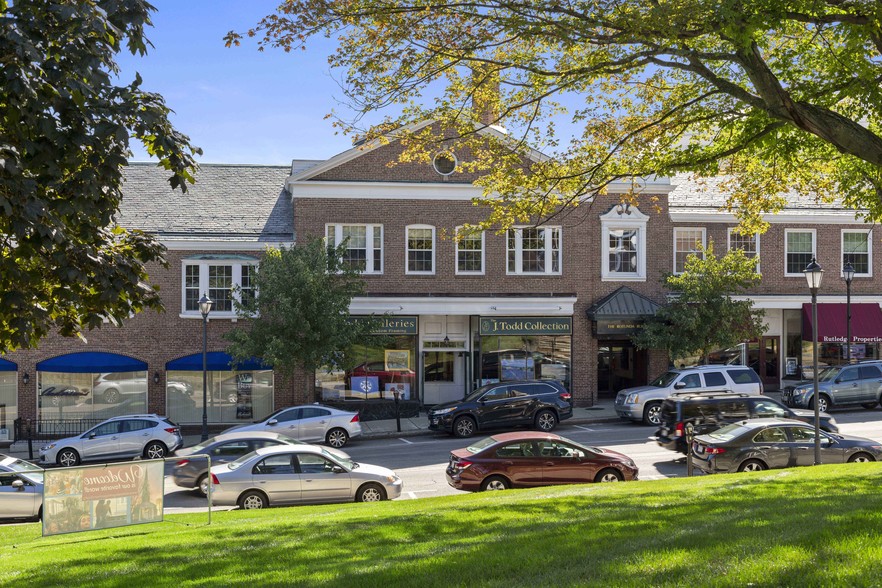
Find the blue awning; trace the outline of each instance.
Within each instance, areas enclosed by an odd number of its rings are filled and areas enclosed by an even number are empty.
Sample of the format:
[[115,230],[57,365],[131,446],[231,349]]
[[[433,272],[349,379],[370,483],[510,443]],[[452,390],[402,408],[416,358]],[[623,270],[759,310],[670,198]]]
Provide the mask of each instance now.
[[5,371],[17,371],[17,365],[13,362],[0,358],[0,372]]
[[[203,367],[203,357],[201,353],[198,353],[173,360],[166,363],[166,371],[202,371]],[[232,357],[228,354],[224,352],[207,352],[207,369],[211,371],[231,371],[234,369]],[[235,369],[239,371],[262,370],[271,370],[272,366],[265,364],[263,361],[256,358],[252,358],[236,365]]]
[[78,352],[59,356],[45,360],[36,364],[37,371],[49,372],[80,373],[131,372],[146,371],[148,367],[147,363],[127,356],[104,352]]

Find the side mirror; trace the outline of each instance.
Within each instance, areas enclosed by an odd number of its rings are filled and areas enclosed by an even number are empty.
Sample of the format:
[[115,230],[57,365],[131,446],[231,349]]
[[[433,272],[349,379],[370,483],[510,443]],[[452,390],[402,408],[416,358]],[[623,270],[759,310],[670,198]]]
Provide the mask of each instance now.
[[24,489],[24,484],[22,480],[17,479],[12,482],[11,487],[15,489],[17,491],[23,491]]
[[343,473],[345,473],[345,469],[340,466],[333,466],[332,469],[332,473],[338,474]]
[[272,419],[267,422],[268,423],[266,424],[270,426],[275,425],[278,423],[277,419]]
[[832,437],[822,436],[821,439],[821,445],[829,446],[835,443],[835,441]]
[[675,383],[674,388],[676,390],[681,390],[686,388],[686,383],[682,381]]
[[94,432],[89,434],[89,439],[94,439],[96,436],[96,432],[95,434]]

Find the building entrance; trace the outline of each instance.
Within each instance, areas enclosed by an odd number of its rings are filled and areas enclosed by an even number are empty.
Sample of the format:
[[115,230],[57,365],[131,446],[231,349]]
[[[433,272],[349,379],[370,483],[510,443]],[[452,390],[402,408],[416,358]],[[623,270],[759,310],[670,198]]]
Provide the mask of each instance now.
[[646,350],[638,350],[630,341],[600,340],[597,361],[598,370],[597,385],[598,397],[615,397],[618,391],[622,389],[636,386],[646,385],[648,381],[648,354]]

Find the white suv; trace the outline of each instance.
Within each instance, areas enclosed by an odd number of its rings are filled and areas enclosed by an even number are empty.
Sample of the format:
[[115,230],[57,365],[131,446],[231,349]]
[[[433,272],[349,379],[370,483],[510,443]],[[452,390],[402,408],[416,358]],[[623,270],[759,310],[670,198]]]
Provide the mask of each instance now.
[[56,464],[67,467],[75,466],[84,461],[90,461],[119,458],[143,457],[147,459],[160,459],[182,446],[183,442],[179,427],[167,418],[152,414],[112,417],[80,435],[58,440],[40,448],[40,464]]
[[618,392],[615,402],[615,408],[619,417],[634,421],[641,421],[648,425],[657,426],[661,424],[661,406],[665,399],[680,392],[690,393],[705,392],[731,392],[758,395],[763,393],[763,386],[756,372],[747,366],[715,364],[669,370],[654,380],[649,385],[624,389]]

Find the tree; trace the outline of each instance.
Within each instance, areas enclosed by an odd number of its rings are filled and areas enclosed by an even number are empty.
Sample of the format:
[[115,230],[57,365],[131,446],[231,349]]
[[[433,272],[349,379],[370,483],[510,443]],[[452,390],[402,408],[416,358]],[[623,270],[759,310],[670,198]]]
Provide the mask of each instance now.
[[[449,2],[387,0],[287,0],[246,34],[258,38],[259,48],[303,49],[311,37],[324,35],[340,40],[328,63],[343,71],[346,95],[356,116],[339,124],[370,139],[395,130],[408,146],[403,158],[429,158],[440,137],[404,126],[409,122],[435,118],[459,145],[473,145],[481,155],[471,168],[486,171],[484,204],[492,208],[488,221],[507,226],[524,218],[544,218],[565,206],[589,202],[612,181],[635,179],[637,197],[640,178],[690,172],[703,176],[726,175],[731,205],[749,232],[765,228],[760,213],[782,208],[789,189],[826,199],[841,197],[849,208],[866,208],[868,219],[882,220],[882,11],[875,0],[776,0],[756,3],[742,0],[599,0],[587,2],[560,0]],[[504,148],[494,149],[477,141],[470,103],[489,116],[482,123],[502,125],[512,133]],[[398,109],[370,132],[357,128],[365,113]],[[521,166],[528,144],[549,154],[526,171]],[[563,125],[580,129],[570,142],[558,129]],[[226,45],[239,44],[243,35],[230,31]],[[438,96],[430,106],[420,105],[427,96]]]
[[354,346],[367,342],[367,338],[377,325],[373,320],[352,321],[348,311],[352,298],[363,293],[364,285],[358,270],[342,260],[348,246],[344,243],[334,248],[326,246],[323,239],[315,238],[303,244],[288,248],[267,249],[254,280],[255,295],[234,303],[239,317],[250,319],[247,326],[234,329],[225,336],[231,342],[227,350],[237,361],[258,357],[271,364],[276,372],[291,378],[299,367],[306,372],[306,389],[311,390],[314,371],[324,366],[339,367],[344,365]]
[[666,276],[663,283],[675,295],[667,305],[662,306],[654,317],[646,322],[641,333],[634,338],[638,348],[668,349],[671,358],[700,355],[707,362],[711,351],[732,346],[750,340],[759,338],[764,332],[763,311],[754,309],[752,300],[733,300],[731,295],[747,289],[761,280],[756,271],[757,258],[748,258],[741,249],[732,249],[725,255],[719,258],[714,255],[713,241],[710,241],[702,256],[692,254],[688,256],[683,274]]
[[33,347],[54,328],[63,336],[83,335],[84,331],[101,326],[106,318],[116,323],[146,308],[161,309],[159,294],[148,283],[147,262],[163,263],[164,248],[146,233],[115,226],[130,139],[140,140],[169,172],[171,187],[185,190],[197,165],[192,157],[201,151],[169,123],[169,110],[161,96],[141,90],[139,75],[130,85],[114,85],[112,77],[120,73],[114,58],[123,48],[143,55],[149,42],[143,34],[153,8],[141,0],[104,0],[89,2],[45,2],[0,0],[0,77],[0,288],[0,354],[22,347]]

